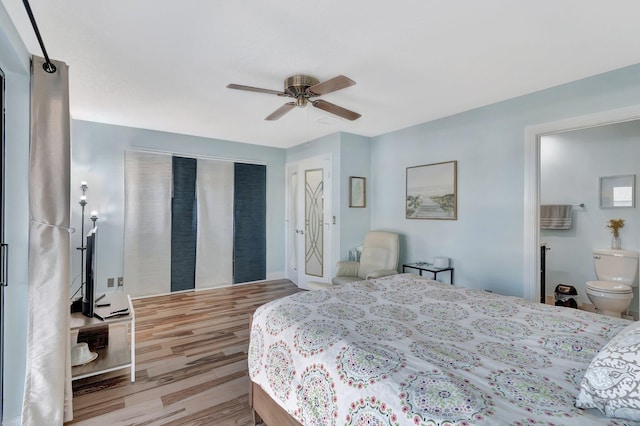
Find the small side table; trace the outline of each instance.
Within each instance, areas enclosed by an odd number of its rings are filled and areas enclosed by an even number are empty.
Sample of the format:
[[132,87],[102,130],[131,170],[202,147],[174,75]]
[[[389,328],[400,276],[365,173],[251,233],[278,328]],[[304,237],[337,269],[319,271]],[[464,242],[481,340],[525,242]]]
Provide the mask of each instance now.
[[98,355],[96,360],[87,364],[72,367],[72,381],[130,367],[131,383],[135,382],[135,314],[130,296],[120,292],[107,292],[101,302],[111,304],[107,307],[95,307],[95,313],[107,315],[117,310],[128,308],[130,314],[101,320],[96,316],[89,318],[78,312],[70,313],[70,331],[77,337],[80,331],[101,328],[106,325],[108,329],[108,343],[105,347],[95,350]]
[[403,264],[403,274],[406,268],[415,269],[419,270],[419,275],[422,276],[423,271],[429,272],[433,274],[433,279],[437,280],[438,273],[446,271],[450,271],[450,284],[453,284],[454,270],[452,267],[440,268],[435,267],[431,264],[425,263],[410,263],[406,264]]

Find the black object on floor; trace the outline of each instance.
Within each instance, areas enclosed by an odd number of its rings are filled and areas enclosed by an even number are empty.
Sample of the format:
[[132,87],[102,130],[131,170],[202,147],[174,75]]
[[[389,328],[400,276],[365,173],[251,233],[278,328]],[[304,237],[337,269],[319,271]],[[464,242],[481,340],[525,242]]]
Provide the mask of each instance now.
[[563,284],[558,284],[555,289],[555,305],[573,308],[577,308],[578,306],[576,300],[572,297],[567,296],[577,296],[577,291],[575,287],[571,285]]
[[566,307],[575,308],[577,309],[578,306],[576,301],[572,298],[569,298],[565,300],[557,300],[555,303],[556,306],[562,306]]

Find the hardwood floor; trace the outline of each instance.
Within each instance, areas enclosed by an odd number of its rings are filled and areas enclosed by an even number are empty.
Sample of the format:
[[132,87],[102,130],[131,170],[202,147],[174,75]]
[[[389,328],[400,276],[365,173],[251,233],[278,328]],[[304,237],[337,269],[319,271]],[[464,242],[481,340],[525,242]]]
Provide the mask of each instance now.
[[137,300],[133,301],[136,314],[136,382],[132,383],[127,369],[73,382],[74,398],[74,420],[65,424],[90,425],[190,425],[241,426],[253,424],[248,401],[249,379],[247,365],[247,354],[249,339],[249,318],[257,307],[269,301],[301,291],[287,279],[259,284],[240,285],[228,288],[178,294]]

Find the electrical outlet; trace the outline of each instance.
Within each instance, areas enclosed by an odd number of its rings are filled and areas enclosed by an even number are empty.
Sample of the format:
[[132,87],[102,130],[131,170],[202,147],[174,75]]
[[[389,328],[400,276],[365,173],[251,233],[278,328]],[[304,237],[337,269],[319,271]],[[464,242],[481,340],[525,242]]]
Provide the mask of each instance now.
[[108,278],[107,283],[107,287],[114,287],[114,278]]
[[123,277],[118,277],[118,287],[122,287],[123,285]]

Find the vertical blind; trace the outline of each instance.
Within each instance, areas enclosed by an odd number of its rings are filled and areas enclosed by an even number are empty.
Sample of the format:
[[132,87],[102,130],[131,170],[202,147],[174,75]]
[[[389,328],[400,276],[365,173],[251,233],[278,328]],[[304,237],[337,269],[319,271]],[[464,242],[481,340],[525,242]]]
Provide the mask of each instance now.
[[167,293],[171,290],[171,199],[172,177],[172,160],[171,156],[132,151],[126,151],[125,156],[125,181],[124,268],[125,287],[131,296],[138,296]]
[[171,239],[171,291],[195,289],[196,257],[196,242],[198,223],[196,192],[196,173],[197,159],[173,156],[173,185],[172,208]]
[[198,220],[199,224],[198,229],[196,272],[195,288],[209,288],[229,285],[232,281],[233,237],[233,201],[234,163],[230,162],[201,159],[198,159],[197,176]]
[[266,279],[266,166],[250,164],[236,163],[234,177],[234,192],[235,196],[234,209],[234,283],[241,283]]
[[[205,159],[197,159],[159,154],[130,151],[126,153],[125,174],[125,285],[132,296],[153,295],[183,290],[211,288],[252,281],[264,280],[266,276],[266,166]],[[160,215],[142,213],[160,211]]]

